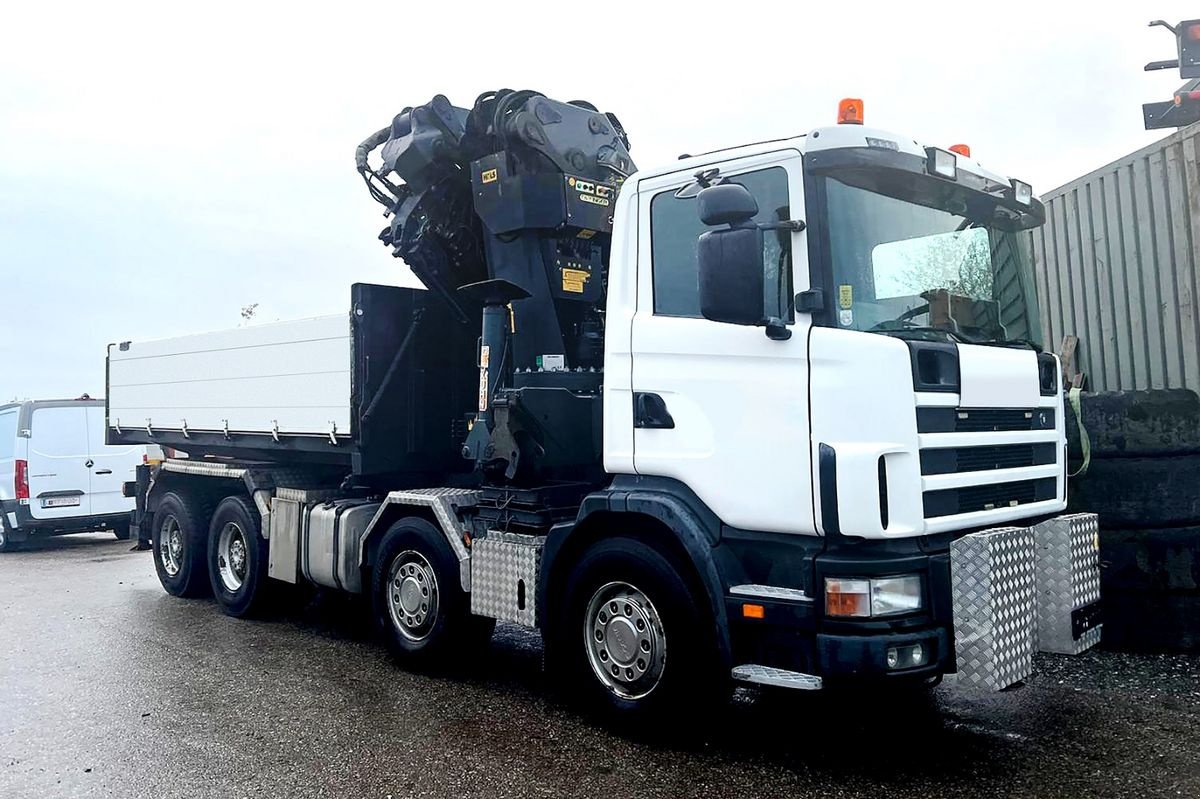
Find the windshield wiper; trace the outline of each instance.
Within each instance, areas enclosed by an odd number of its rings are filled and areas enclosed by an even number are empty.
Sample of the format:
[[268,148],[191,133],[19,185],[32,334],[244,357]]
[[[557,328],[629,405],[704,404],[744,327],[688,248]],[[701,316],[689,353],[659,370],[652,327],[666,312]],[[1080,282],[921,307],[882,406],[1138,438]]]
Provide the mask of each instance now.
[[1031,340],[1029,339],[1014,339],[998,340],[1000,339],[971,341],[970,343],[985,346],[1012,347],[1025,347],[1039,353],[1043,351],[1041,346]]
[[976,343],[954,331],[944,328],[913,323],[903,319],[895,319],[881,322],[870,328],[868,332],[879,332],[889,334],[936,334],[961,343]]

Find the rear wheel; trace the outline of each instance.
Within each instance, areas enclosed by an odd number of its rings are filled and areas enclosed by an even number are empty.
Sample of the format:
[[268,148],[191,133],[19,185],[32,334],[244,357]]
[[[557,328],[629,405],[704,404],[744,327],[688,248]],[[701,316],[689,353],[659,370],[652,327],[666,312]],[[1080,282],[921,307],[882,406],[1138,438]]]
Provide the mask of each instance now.
[[202,596],[210,590],[205,555],[211,504],[199,493],[168,492],[159,503],[154,515],[152,534],[155,568],[161,583],[166,591],[174,596],[189,597]]
[[709,613],[701,606],[673,564],[659,552],[635,539],[618,538],[602,541],[584,553],[568,578],[566,611],[556,631],[555,645],[560,651],[568,687],[585,687],[580,696],[593,708],[614,721],[661,720],[680,714],[692,715],[718,701],[727,682],[720,679]]
[[486,641],[494,628],[494,620],[471,616],[469,609],[468,594],[461,589],[459,564],[441,532],[426,520],[414,517],[399,520],[385,533],[372,569],[372,603],[376,623],[390,652],[405,666],[423,666],[438,662]]
[[10,552],[20,548],[20,542],[12,539],[8,534],[6,530],[0,527],[0,552]]
[[220,502],[213,515],[208,534],[208,568],[213,594],[218,604],[226,614],[236,617],[249,616],[263,607],[267,598],[268,541],[261,536],[258,510],[247,497],[239,495],[227,497]]

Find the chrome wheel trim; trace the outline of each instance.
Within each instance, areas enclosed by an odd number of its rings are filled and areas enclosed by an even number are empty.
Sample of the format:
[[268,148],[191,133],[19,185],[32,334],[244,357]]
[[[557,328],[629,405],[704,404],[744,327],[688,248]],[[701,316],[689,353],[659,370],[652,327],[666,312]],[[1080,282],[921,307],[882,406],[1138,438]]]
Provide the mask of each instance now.
[[407,640],[418,643],[429,637],[436,623],[439,606],[439,590],[435,572],[425,556],[414,550],[406,550],[399,553],[392,561],[388,570],[388,580],[386,585],[389,615],[396,630]]
[[637,700],[648,696],[660,684],[666,663],[667,643],[661,618],[653,604],[643,592],[629,583],[615,581],[604,584],[595,591],[584,614],[583,636],[589,664],[596,676],[607,689],[622,699]]
[[164,521],[159,532],[159,552],[164,571],[171,577],[177,576],[181,570],[183,558],[183,536],[178,519],[174,515],[170,515]]
[[225,589],[235,594],[244,584],[248,568],[248,544],[246,535],[238,523],[230,521],[224,525],[219,534],[217,553],[217,564],[219,576]]

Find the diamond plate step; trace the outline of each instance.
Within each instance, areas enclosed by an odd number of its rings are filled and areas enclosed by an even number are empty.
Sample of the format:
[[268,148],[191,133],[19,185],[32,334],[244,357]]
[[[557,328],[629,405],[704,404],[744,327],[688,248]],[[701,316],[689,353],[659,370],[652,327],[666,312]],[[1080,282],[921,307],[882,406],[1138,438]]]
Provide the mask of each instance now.
[[823,686],[822,677],[761,665],[749,664],[735,667],[731,670],[733,679],[744,682],[800,690],[821,690]]

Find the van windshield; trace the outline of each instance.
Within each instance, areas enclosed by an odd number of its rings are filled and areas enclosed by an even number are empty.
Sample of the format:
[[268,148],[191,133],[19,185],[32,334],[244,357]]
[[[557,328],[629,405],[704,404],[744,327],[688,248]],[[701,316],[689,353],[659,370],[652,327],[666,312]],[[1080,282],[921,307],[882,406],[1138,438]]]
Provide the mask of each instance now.
[[934,207],[851,185],[831,176],[825,178],[826,217],[836,325],[841,328],[933,339],[986,343],[1022,342],[1040,345],[1040,338],[1034,284],[1017,233],[995,229],[966,216],[966,208]]

